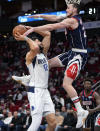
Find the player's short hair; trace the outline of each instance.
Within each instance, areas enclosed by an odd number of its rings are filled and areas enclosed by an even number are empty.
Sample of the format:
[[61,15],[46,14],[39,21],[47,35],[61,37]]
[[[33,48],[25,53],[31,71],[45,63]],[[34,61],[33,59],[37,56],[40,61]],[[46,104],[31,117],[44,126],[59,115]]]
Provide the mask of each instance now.
[[35,41],[36,39],[40,39],[36,36],[32,36],[32,40]]
[[79,4],[75,3],[73,3],[73,7],[77,9],[77,10],[78,15],[81,9],[81,6]]
[[84,80],[84,83],[87,81],[91,83],[92,86],[93,82],[91,79],[87,78]]

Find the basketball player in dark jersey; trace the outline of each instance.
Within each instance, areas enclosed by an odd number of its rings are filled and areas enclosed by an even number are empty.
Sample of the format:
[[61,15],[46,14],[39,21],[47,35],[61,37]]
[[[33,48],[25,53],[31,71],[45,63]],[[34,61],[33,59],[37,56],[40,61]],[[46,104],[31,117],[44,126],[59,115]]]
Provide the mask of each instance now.
[[99,112],[95,112],[99,110],[100,110],[100,98],[99,94],[92,89],[91,88],[93,84],[91,80],[90,79],[86,79],[84,82],[84,89],[80,94],[80,98],[82,105],[83,108],[85,109],[89,108],[88,109],[90,113],[86,121],[85,120],[85,124],[84,131],[88,131],[86,130],[91,131],[89,130],[94,131],[94,126],[96,117],[98,113]]

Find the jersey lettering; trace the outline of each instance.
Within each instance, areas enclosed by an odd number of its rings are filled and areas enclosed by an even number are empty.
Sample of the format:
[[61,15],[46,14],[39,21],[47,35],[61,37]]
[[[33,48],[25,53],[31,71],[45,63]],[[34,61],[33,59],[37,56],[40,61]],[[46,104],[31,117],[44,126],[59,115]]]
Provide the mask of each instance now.
[[38,59],[38,64],[42,64],[46,63],[46,62],[45,58],[41,59]]

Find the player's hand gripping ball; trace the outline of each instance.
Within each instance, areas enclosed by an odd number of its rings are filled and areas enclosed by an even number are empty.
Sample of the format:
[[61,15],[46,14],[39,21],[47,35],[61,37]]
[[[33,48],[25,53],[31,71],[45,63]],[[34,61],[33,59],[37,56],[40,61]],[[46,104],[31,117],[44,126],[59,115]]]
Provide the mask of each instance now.
[[22,36],[28,29],[23,25],[18,25],[13,28],[13,33],[12,31],[14,38],[16,33],[20,33]]

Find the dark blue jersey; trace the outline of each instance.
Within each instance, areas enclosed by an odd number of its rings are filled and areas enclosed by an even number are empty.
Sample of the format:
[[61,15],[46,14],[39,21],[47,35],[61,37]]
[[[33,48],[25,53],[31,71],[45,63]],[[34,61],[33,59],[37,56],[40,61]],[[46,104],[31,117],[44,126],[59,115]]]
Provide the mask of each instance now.
[[86,106],[89,106],[90,109],[92,109],[96,107],[96,102],[94,96],[95,91],[93,90],[92,89],[89,95],[86,95],[85,90],[83,90],[81,94],[81,98],[82,104],[84,109],[86,109]]
[[84,27],[82,23],[82,21],[79,15],[75,15],[77,16],[73,16],[72,18],[77,20],[79,25],[78,26],[77,28],[73,30],[70,28],[66,28],[67,34],[66,35],[68,42],[72,48],[85,49],[87,49],[87,39]]

